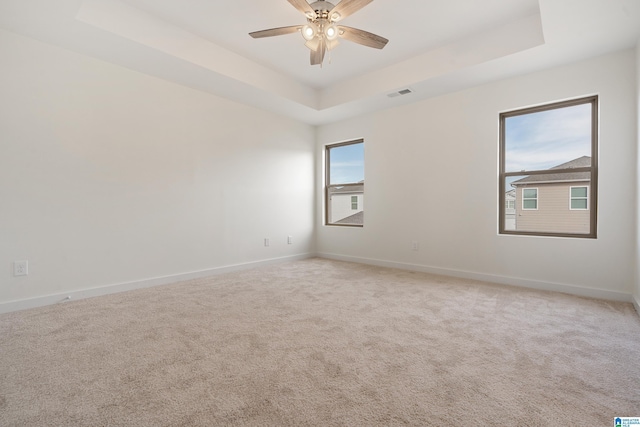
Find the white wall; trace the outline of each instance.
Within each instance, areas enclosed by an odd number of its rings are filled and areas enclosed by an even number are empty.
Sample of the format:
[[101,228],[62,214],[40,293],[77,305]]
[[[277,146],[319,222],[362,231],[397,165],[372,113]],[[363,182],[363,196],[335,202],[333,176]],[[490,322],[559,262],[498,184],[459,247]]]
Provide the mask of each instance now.
[[636,44],[636,123],[637,135],[636,154],[637,158],[636,171],[636,203],[636,249],[635,253],[636,257],[635,262],[635,275],[634,303],[638,312],[640,313],[640,147],[640,63],[640,38]]
[[[365,141],[365,163],[367,214],[363,229],[324,226],[317,222],[317,251],[327,256],[417,269],[610,298],[629,299],[633,286],[636,241],[634,209],[624,209],[625,200],[635,199],[636,161],[636,128],[635,51],[629,50],[566,66],[502,81],[321,127],[318,131],[318,163],[323,144],[363,137]],[[502,111],[591,94],[600,95],[600,151],[598,239],[545,238],[497,235],[498,190],[498,115]],[[412,208],[399,210],[395,206],[406,206],[406,200],[413,200]],[[411,240],[419,241],[419,251],[411,251]]]
[[[3,31],[0,35],[0,304],[116,284],[314,252],[314,158],[315,128],[307,125]],[[29,276],[16,278],[11,273],[13,260],[29,260]],[[270,237],[271,247],[264,247],[263,238]],[[293,245],[287,245],[287,235],[293,236]]]
[[[640,296],[640,277],[634,281],[635,266],[640,259],[635,210],[623,208],[640,162],[636,147],[640,140],[637,126],[640,97],[640,48],[495,83],[318,128],[313,127],[0,30],[0,304],[161,277],[314,253],[314,228],[317,233],[317,251],[322,255],[582,293],[622,299],[633,292]],[[497,236],[497,182],[498,112],[593,93],[601,95],[599,238],[594,240]],[[322,226],[322,193],[314,182],[322,183],[322,145],[364,137],[366,146],[367,216],[364,228]],[[29,276],[13,277],[11,261],[29,259]],[[420,251],[411,251],[414,239],[420,243]],[[294,236],[294,245],[286,245],[286,235]],[[264,248],[263,238],[270,237],[272,246]]]

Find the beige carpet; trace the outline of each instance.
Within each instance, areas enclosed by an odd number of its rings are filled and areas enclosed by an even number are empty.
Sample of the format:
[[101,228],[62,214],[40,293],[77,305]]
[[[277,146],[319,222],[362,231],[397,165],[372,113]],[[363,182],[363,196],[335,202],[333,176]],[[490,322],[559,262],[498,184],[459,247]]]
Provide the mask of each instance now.
[[0,426],[334,426],[612,426],[614,416],[640,416],[640,321],[631,304],[616,303],[321,259],[312,259],[170,285],[0,315]]

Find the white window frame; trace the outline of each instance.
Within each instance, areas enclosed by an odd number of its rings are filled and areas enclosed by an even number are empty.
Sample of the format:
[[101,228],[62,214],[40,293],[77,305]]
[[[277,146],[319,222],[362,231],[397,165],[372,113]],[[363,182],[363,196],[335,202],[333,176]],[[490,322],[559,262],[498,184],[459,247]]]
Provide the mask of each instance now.
[[[351,196],[351,210],[358,210],[358,196]],[[355,198],[355,202],[354,200]],[[355,208],[354,206],[355,204]]]
[[[533,210],[538,210],[539,204],[539,191],[538,187],[525,187],[523,188],[522,189],[522,210],[532,211]],[[525,198],[524,194],[525,190],[534,190],[536,191],[536,195],[535,199],[536,203],[536,207],[534,208],[527,208],[523,205],[525,201],[534,200],[533,198]]]
[[[590,186],[588,185],[581,185],[579,186],[570,186],[569,197],[569,209],[571,210],[584,211],[588,211],[589,209],[589,200]],[[573,197],[572,194],[572,189],[574,188],[585,188],[587,189],[587,193],[586,197]],[[573,208],[572,205],[572,201],[574,200],[586,200],[586,208]]]

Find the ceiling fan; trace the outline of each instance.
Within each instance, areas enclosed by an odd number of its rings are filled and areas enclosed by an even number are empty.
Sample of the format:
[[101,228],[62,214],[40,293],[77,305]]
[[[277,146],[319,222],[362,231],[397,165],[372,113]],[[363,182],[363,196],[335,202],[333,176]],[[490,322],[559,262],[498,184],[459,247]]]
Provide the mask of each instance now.
[[381,49],[388,43],[387,39],[367,31],[336,24],[341,20],[363,8],[374,0],[342,0],[336,5],[324,0],[320,0],[310,4],[305,0],[286,0],[305,15],[308,24],[275,28],[249,33],[250,37],[257,38],[270,37],[300,32],[306,41],[305,45],[311,50],[310,57],[310,65],[322,65],[326,51],[331,50],[337,46],[340,38],[366,46]]

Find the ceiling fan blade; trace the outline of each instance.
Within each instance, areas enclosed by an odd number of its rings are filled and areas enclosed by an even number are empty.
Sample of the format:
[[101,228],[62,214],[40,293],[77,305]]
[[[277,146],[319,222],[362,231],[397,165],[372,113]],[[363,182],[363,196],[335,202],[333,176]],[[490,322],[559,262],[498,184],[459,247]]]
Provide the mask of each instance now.
[[289,26],[283,27],[275,28],[264,30],[249,33],[250,36],[254,38],[259,38],[276,36],[288,34],[296,32],[300,30],[303,26]]
[[288,2],[301,12],[311,18],[315,18],[316,14],[314,10],[309,4],[306,0],[288,0]]
[[314,51],[318,49],[320,42],[320,38],[317,37],[313,39],[306,42],[305,45],[307,47],[312,51]]
[[344,26],[338,26],[340,36],[345,39],[362,45],[374,48],[381,49],[388,43],[388,39],[382,37],[372,33],[362,30]]
[[312,50],[310,56],[310,61],[311,65],[321,65],[323,61],[325,53],[325,46],[324,41],[320,38],[320,42],[316,50]]
[[[373,1],[374,0],[342,0],[331,10],[330,14],[333,22],[338,21],[356,12]],[[338,18],[333,18],[337,14],[338,14]]]

